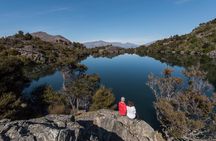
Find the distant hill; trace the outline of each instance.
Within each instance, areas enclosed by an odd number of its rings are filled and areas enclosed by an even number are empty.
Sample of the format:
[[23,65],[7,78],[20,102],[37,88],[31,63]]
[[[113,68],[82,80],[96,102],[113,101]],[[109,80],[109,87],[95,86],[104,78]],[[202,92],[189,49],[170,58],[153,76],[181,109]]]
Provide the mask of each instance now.
[[[61,36],[53,36],[48,34],[44,32],[40,32],[32,33],[32,35],[28,33],[24,33],[23,31],[17,31],[19,32],[14,35],[0,38],[0,53],[6,51],[4,52],[8,52],[8,50],[13,50],[15,55],[20,56],[21,56],[32,61],[32,62],[44,64],[62,64],[70,62],[78,61],[79,58],[86,56],[88,56],[89,52],[82,44],[75,42],[72,43],[68,40]],[[57,41],[62,40],[59,42]],[[4,53],[7,54],[9,53]]]
[[34,37],[37,37],[44,41],[50,42],[53,43],[59,43],[67,45],[70,45],[71,43],[71,41],[60,35],[51,35],[45,32],[35,32],[30,34]]
[[116,42],[112,42],[98,41],[94,41],[92,42],[87,42],[83,43],[87,48],[91,48],[105,46],[111,45],[116,47],[129,48],[134,48],[140,46],[132,43],[126,43]]
[[203,55],[205,54],[216,57],[216,19],[213,20],[206,23],[201,24],[191,32],[191,33],[179,36],[180,35],[175,35],[169,38],[161,40],[159,40],[149,45],[144,45],[138,48],[137,51],[139,53],[163,53],[168,54],[166,53],[179,54]]

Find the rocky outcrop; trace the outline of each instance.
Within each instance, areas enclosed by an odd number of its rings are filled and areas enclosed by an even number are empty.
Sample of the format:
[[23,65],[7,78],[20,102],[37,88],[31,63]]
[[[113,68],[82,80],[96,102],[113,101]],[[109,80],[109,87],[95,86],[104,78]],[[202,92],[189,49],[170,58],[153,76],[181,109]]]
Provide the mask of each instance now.
[[[105,129],[105,133],[101,132],[99,129],[96,133],[101,136],[102,140],[109,141],[116,141],[115,137],[119,137],[120,140],[129,141],[163,141],[163,140],[158,132],[154,131],[154,129],[144,121],[140,120],[132,120],[128,118],[123,116],[119,116],[117,112],[108,110],[99,110],[101,111],[93,112],[89,112],[81,115],[77,117],[78,121],[92,121],[93,124],[99,128],[104,129]],[[88,128],[86,125],[86,129],[88,129],[92,130],[92,128],[88,126]],[[110,134],[106,134],[106,132],[112,133]],[[112,135],[117,135],[115,136]]]
[[44,41],[52,43],[58,43],[66,45],[71,45],[72,44],[71,41],[62,36],[58,35],[52,35],[48,34],[45,32],[37,32],[30,34],[34,37],[37,37]]
[[20,54],[21,55],[33,60],[33,61],[38,62],[45,63],[46,60],[43,54],[38,51],[38,50],[34,48],[35,47],[31,45],[27,45],[21,48],[15,48],[15,50],[17,50]]
[[143,121],[139,120],[131,120],[126,117],[120,117],[117,112],[112,111],[108,110],[98,110],[100,111],[84,113],[80,115],[75,117],[75,118],[69,115],[49,115],[41,118],[26,120],[15,121],[5,120],[0,120],[0,140],[4,140],[6,141],[11,140],[30,141],[34,140],[47,141],[108,141],[161,141],[163,140],[160,135],[151,128],[148,124]]

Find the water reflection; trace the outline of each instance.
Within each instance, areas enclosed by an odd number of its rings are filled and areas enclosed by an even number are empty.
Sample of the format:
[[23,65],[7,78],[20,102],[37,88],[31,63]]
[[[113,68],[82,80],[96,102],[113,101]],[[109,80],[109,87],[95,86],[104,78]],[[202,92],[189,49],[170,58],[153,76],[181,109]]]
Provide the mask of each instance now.
[[[149,123],[154,129],[159,129],[159,124],[156,118],[155,111],[153,106],[154,98],[150,89],[146,84],[148,74],[152,72],[153,73],[159,76],[162,76],[162,71],[168,67],[174,70],[173,76],[179,77],[183,79],[188,79],[181,73],[184,69],[190,66],[199,64],[201,69],[208,72],[207,77],[210,83],[216,86],[216,76],[215,78],[216,70],[216,66],[213,60],[206,58],[201,58],[181,57],[159,56],[155,56],[156,59],[146,56],[142,57],[135,55],[123,54],[125,55],[120,55],[111,59],[109,58],[102,58],[104,57],[95,58],[91,56],[80,63],[88,67],[87,73],[91,74],[96,73],[101,77],[101,83],[107,87],[112,89],[116,97],[117,103],[121,96],[126,97],[126,100],[130,100],[134,102],[138,112],[139,117]],[[65,67],[55,71],[51,74],[41,77],[32,81],[29,86],[24,89],[23,92],[25,95],[29,95],[34,89],[42,85],[51,85],[55,91],[56,90],[66,89],[67,85],[77,78],[79,76],[79,72],[75,70],[70,69],[69,67]],[[208,92],[212,93],[213,91]]]
[[63,88],[64,81],[63,76],[61,72],[62,71],[57,70],[51,74],[41,77],[38,79],[32,80],[28,87],[26,87],[24,88],[22,93],[24,94],[22,95],[29,97],[32,92],[39,87],[45,85],[49,85],[55,90],[59,90]]

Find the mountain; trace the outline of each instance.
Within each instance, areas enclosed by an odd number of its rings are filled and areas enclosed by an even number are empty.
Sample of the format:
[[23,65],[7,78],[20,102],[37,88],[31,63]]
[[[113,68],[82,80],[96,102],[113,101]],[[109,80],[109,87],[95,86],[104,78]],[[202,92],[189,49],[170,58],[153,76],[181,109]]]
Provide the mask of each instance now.
[[53,64],[59,63],[61,64],[71,60],[78,60],[79,57],[83,56],[87,56],[88,52],[88,50],[81,44],[73,42],[73,43],[61,36],[56,36],[50,35],[44,32],[40,32],[32,33],[32,35],[28,33],[24,33],[23,31],[20,31],[14,35],[9,36],[0,38],[0,53],[4,52],[8,52],[12,50],[15,52],[14,55],[10,55],[10,57],[15,56],[21,56],[32,61],[32,62],[44,64],[50,63],[49,64],[55,63]]
[[140,46],[132,43],[128,43],[114,42],[107,42],[103,41],[99,40],[101,41],[86,42],[84,44],[87,48],[91,48],[104,46],[111,45],[116,47],[129,48],[134,48]]
[[37,37],[44,41],[50,42],[53,43],[59,43],[67,45],[70,45],[71,43],[71,41],[60,35],[51,35],[45,32],[40,32],[42,31],[38,32],[35,32],[30,34],[34,37]]
[[150,53],[177,54],[181,54],[200,55],[208,55],[212,57],[215,56],[216,58],[216,19],[213,20],[206,23],[201,24],[190,33],[189,34],[181,35],[176,35],[172,36],[169,38],[161,40],[159,40],[149,45],[144,45],[136,49],[139,54],[146,53]]

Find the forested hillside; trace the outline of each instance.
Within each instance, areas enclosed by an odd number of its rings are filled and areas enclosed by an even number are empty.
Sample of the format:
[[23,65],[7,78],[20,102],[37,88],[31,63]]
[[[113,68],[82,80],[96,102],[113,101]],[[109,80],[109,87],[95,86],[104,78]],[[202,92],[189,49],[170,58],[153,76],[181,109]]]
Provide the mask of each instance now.
[[137,49],[137,53],[140,54],[153,53],[172,54],[181,54],[200,55],[205,55],[205,54],[209,55],[213,57],[215,55],[212,51],[216,50],[216,19],[213,20],[209,22],[200,24],[197,28],[194,29],[191,33],[179,36],[180,35],[176,35],[169,38],[157,41],[154,43],[148,46],[142,46]]

